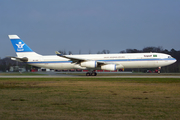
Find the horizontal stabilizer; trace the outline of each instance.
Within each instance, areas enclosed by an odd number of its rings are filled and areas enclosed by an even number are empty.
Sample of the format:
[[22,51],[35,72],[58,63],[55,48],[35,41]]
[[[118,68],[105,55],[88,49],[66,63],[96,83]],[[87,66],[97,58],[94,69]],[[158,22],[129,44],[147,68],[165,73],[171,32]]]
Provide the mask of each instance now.
[[28,58],[27,57],[19,58],[19,57],[7,56],[13,60],[19,61],[22,62],[27,62],[28,60]]

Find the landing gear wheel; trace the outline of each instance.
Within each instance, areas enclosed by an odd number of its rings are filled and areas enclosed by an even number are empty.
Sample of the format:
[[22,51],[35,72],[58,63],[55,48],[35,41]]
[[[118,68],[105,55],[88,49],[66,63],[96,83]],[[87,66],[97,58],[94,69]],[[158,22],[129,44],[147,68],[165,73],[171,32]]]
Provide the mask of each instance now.
[[96,76],[98,74],[95,72],[91,72],[93,73],[88,72],[87,71],[86,76]]
[[86,75],[87,76],[91,76],[91,73],[87,72]]
[[98,74],[96,72],[92,72],[91,74],[92,76],[96,76]]

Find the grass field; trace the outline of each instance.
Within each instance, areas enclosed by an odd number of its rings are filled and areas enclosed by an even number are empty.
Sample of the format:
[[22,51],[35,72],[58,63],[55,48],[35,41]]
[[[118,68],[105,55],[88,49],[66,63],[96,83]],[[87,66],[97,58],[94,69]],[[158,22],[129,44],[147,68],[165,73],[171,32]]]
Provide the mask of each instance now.
[[30,72],[22,72],[24,73],[16,72],[0,72],[0,76],[33,76],[44,75],[46,74],[40,74],[37,72],[38,73],[34,72],[36,73]]
[[10,78],[0,78],[0,119],[4,120],[11,119],[15,120],[24,119],[30,120],[33,119],[73,119],[121,119],[125,120],[134,119],[151,119],[156,120],[161,119],[166,119],[179,120],[180,116],[180,79],[172,78],[135,78],[76,78]]

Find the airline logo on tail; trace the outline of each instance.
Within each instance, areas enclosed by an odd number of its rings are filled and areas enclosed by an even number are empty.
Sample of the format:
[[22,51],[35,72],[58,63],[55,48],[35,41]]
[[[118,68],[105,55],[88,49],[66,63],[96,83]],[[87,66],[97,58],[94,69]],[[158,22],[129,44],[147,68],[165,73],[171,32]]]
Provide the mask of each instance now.
[[18,48],[23,48],[24,45],[26,45],[21,43],[23,42],[19,42],[19,44],[16,44]]
[[32,48],[30,48],[16,35],[9,35],[9,37],[16,52],[34,52],[30,49]]
[[18,46],[17,51],[24,51],[23,46],[26,45],[21,43],[23,42],[18,42],[20,43],[16,44],[17,48]]

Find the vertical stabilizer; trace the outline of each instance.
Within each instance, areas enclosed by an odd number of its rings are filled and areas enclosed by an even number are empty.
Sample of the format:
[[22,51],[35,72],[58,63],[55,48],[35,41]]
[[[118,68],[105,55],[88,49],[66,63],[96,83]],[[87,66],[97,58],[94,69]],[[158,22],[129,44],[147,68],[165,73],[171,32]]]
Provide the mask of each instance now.
[[24,57],[27,56],[25,57],[30,56],[42,56],[36,53],[27,45],[16,35],[9,35],[9,39],[10,39],[13,46],[18,57]]

